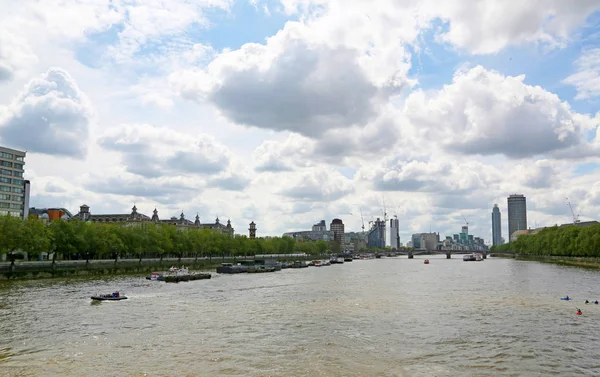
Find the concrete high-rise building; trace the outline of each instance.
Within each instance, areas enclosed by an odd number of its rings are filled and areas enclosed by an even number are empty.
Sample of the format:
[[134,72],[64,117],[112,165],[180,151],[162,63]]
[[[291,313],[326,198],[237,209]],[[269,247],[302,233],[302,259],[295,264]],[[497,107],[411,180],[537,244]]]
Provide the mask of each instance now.
[[377,218],[372,224],[371,228],[367,234],[367,247],[372,248],[385,249],[386,229],[386,222]]
[[322,232],[327,231],[326,223],[325,220],[322,220],[318,223],[313,225],[312,227],[312,231],[318,232],[320,231]]
[[502,229],[501,220],[501,214],[498,205],[495,203],[492,212],[492,246],[502,245],[502,240],[501,227]]
[[399,226],[399,220],[397,219],[390,219],[389,237],[388,240],[387,245],[394,249],[398,250],[400,247]]
[[440,243],[439,233],[432,232],[434,233],[418,233],[412,235],[412,246],[416,249],[432,251],[433,250],[437,250]]
[[11,149],[0,146],[0,215],[10,215],[23,218],[27,216],[29,203],[29,181],[25,181],[23,178],[26,152]]
[[526,199],[524,195],[520,194],[514,194],[507,197],[508,209],[508,230],[509,232],[508,237],[509,239],[514,232],[518,230],[527,230],[527,216]]
[[345,236],[344,225],[341,219],[333,219],[330,225],[330,229],[334,234],[334,241],[336,241],[340,243],[340,244],[344,244],[345,240]]

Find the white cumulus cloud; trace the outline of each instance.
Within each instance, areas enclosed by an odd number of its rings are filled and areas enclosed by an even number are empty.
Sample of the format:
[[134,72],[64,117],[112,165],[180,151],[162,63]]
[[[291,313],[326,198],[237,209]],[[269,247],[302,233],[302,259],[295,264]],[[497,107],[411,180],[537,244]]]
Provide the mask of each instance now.
[[420,91],[412,93],[406,101],[405,114],[415,126],[423,130],[425,137],[439,142],[445,149],[453,153],[490,155],[497,154],[518,158],[543,154],[581,144],[581,126],[568,104],[555,95],[538,86],[531,86],[524,83],[525,76],[505,76],[478,66],[465,71],[459,70],[455,75],[452,83],[437,91],[426,92]]
[[600,96],[600,48],[589,48],[584,51],[579,59],[575,62],[576,72],[566,78],[563,82],[567,84],[575,86],[577,90],[577,94],[576,99],[588,99]]
[[32,152],[39,153],[83,158],[86,154],[92,110],[86,96],[82,93],[74,79],[65,71],[59,68],[50,68],[47,72],[28,82],[24,89],[13,101],[9,106],[4,118],[0,120],[0,138],[3,143]]

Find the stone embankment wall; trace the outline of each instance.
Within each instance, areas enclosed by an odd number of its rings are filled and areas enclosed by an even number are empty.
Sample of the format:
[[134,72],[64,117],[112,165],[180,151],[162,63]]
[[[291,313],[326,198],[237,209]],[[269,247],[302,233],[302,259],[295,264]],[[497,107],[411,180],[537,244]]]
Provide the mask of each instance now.
[[[132,259],[106,260],[90,260],[89,263],[83,260],[39,261],[16,261],[12,266],[10,262],[0,262],[0,280],[11,279],[33,279],[86,275],[142,274],[157,271],[163,271],[172,266],[180,267],[184,265],[192,270],[201,271],[214,271],[217,266],[224,262],[231,263],[245,258],[214,257],[212,258],[165,258],[161,261],[160,259]],[[247,257],[251,260],[255,257]]]

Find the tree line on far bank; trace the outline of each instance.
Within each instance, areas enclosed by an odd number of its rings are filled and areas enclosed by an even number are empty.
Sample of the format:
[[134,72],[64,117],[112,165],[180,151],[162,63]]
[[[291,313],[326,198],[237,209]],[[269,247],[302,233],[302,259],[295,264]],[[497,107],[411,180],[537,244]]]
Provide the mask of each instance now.
[[173,225],[165,224],[156,224],[152,222],[132,224],[106,223],[91,223],[74,220],[57,220],[47,224],[35,219],[24,220],[10,216],[1,216],[0,221],[0,254],[7,254],[10,261],[20,257],[19,251],[26,252],[29,260],[38,260],[41,253],[52,253],[59,258],[67,260],[80,259],[154,258],[173,257],[200,257],[239,256],[265,254],[296,254],[302,253],[317,255],[329,252],[339,252],[339,244],[320,241],[297,242],[291,237],[280,237],[250,239],[244,235],[229,236],[210,229],[189,229],[183,232]]
[[600,224],[596,224],[589,226],[570,226],[560,227],[556,226],[543,229],[536,234],[519,236],[515,241],[505,244],[491,247],[491,252],[513,252],[526,255],[553,256],[588,257],[600,257]]

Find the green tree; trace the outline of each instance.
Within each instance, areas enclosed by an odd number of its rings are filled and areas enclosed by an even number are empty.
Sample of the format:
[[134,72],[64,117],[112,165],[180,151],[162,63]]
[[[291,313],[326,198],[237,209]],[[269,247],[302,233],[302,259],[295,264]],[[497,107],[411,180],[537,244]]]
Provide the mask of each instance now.
[[44,223],[36,219],[28,219],[22,222],[22,238],[21,247],[23,251],[27,252],[29,258],[37,259],[42,252],[49,252],[51,245],[51,235],[48,226]]
[[[105,243],[104,249],[108,254],[109,257],[114,260],[116,264],[119,257],[123,257],[128,251],[127,245],[125,244],[124,239],[128,230],[128,229],[120,226],[116,224],[103,224],[100,234]],[[140,262],[142,255],[140,252]]]
[[51,223],[49,227],[52,243],[51,247],[55,254],[55,258],[58,253],[63,259],[71,259],[72,255],[76,254],[79,246],[76,239],[75,226],[76,221],[70,221],[58,220]]
[[11,269],[14,264],[15,257],[14,253],[21,246],[23,238],[23,223],[21,219],[8,215],[0,217],[0,252],[8,255],[8,257],[11,262]]
[[317,253],[321,255],[325,254],[328,248],[328,245],[326,241],[322,240],[318,240],[315,244],[317,251]]
[[331,241],[330,244],[330,248],[334,254],[339,254],[341,251],[341,246],[339,242],[337,241]]

